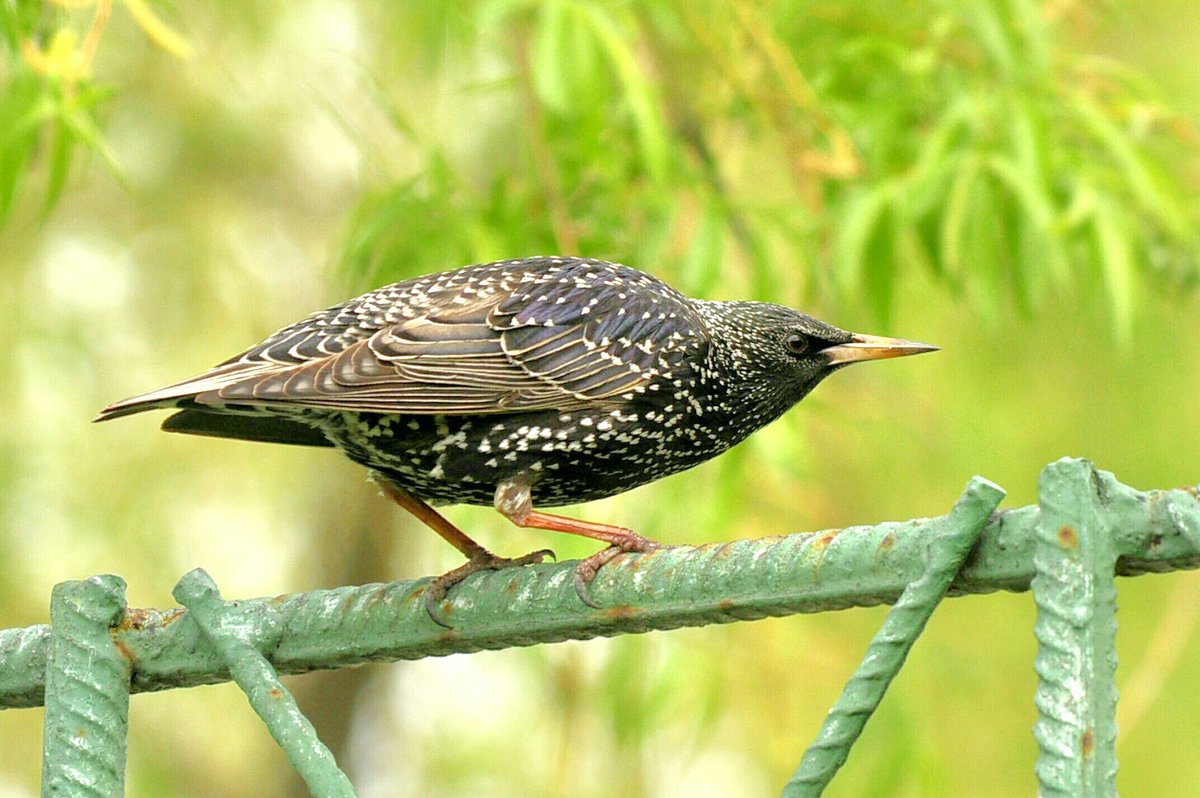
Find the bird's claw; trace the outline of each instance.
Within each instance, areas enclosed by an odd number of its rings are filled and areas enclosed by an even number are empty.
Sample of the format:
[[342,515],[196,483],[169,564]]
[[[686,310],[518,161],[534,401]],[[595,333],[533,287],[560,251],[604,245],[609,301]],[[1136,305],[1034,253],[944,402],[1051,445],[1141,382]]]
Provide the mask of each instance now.
[[484,570],[499,570],[505,568],[541,563],[547,558],[557,561],[555,553],[549,549],[543,549],[515,558],[500,557],[485,550],[480,554],[471,558],[464,564],[432,580],[425,590],[424,599],[427,613],[432,621],[449,630],[453,626],[444,619],[441,604],[450,589],[474,573]]
[[594,609],[604,609],[590,597],[589,586],[603,566],[625,553],[644,553],[664,548],[663,544],[630,532],[628,537],[580,561],[576,566],[573,582],[576,594],[584,604]]

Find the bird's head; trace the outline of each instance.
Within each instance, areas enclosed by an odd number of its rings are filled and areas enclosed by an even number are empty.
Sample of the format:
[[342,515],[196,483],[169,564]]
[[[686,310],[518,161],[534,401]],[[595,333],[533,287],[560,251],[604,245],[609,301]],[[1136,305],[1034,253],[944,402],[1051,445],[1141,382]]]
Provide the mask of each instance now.
[[753,409],[754,421],[760,426],[781,414],[805,396],[826,376],[851,363],[907,356],[937,350],[936,346],[900,339],[852,333],[790,308],[761,302],[700,302],[700,311],[709,327],[710,355],[714,374],[728,374],[732,401],[742,403],[741,412]]

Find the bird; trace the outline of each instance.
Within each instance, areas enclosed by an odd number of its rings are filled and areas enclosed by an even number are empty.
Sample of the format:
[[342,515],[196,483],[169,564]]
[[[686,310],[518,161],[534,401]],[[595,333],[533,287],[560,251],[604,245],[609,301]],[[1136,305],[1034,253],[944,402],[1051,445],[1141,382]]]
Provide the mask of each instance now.
[[517,526],[578,534],[608,545],[577,563],[573,583],[582,602],[597,608],[586,589],[601,567],[623,553],[652,551],[662,545],[625,527],[551,514],[539,508],[578,504],[614,495],[700,464],[724,452],[798,403],[827,376],[852,363],[932,352],[938,347],[913,341],[850,332],[788,307],[758,301],[715,301],[689,298],[652,275],[621,264],[591,258],[539,256],[473,265],[393,283],[308,316],[196,377],[110,404],[94,420],[103,421],[155,409],[175,409],[162,425],[165,431],[265,442],[335,448],[368,469],[383,493],[458,549],[467,562],[431,581],[424,596],[431,619],[446,626],[437,609],[452,587],[476,571],[543,562],[550,549],[511,559],[495,555],[446,519],[434,506],[460,504],[491,506]]

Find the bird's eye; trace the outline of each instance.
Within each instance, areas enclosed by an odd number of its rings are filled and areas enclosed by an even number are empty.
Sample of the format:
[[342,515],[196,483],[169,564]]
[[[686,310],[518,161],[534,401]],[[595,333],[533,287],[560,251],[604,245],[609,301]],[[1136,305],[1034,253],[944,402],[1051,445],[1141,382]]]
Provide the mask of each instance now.
[[787,336],[784,341],[785,345],[790,353],[796,355],[800,355],[806,353],[809,347],[809,340],[804,336],[797,333],[792,333]]

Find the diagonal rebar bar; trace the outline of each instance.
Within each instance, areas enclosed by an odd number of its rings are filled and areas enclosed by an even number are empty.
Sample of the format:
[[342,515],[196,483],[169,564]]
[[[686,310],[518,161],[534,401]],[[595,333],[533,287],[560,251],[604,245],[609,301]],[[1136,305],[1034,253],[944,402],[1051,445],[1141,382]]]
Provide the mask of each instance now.
[[957,504],[930,540],[928,565],[922,576],[907,587],[872,640],[862,663],[850,679],[782,793],[783,798],[807,798],[820,795],[846,760],[850,750],[901,668],[909,652],[978,539],[989,517],[1004,496],[1001,488],[977,476],[971,482]]
[[[274,668],[247,638],[247,626],[237,603],[224,601],[211,577],[199,568],[181,578],[172,595],[187,607],[207,638],[216,648],[236,682],[315,798],[354,798],[355,793],[349,780],[337,765],[331,752],[319,739],[311,723],[300,710],[293,696],[281,682]],[[267,621],[268,634],[280,631],[276,625]]]

